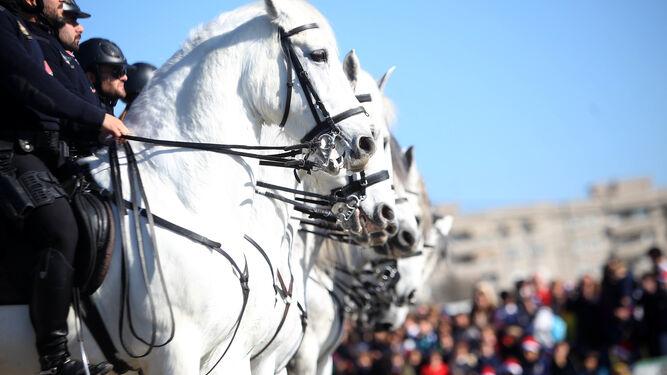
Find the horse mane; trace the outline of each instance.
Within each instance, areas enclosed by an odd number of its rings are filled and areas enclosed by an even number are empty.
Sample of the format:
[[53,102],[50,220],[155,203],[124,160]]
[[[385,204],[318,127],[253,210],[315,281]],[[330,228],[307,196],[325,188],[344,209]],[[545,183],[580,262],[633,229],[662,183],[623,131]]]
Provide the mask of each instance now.
[[206,23],[199,24],[189,31],[188,37],[183,43],[180,50],[174,53],[163,66],[169,68],[180,61],[199,45],[213,37],[230,32],[252,19],[263,15],[267,15],[263,2],[258,2],[243,6],[227,12],[222,13],[212,20]]

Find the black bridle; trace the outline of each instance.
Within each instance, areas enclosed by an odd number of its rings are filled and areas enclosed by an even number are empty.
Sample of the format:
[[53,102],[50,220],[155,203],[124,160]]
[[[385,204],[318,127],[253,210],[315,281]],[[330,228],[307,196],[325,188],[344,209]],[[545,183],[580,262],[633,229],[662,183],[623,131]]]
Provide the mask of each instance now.
[[[162,146],[194,149],[214,152],[224,154],[259,159],[261,165],[305,170],[309,171],[323,167],[309,160],[307,156],[319,149],[329,150],[333,148],[336,137],[340,135],[340,130],[337,124],[348,118],[361,113],[369,116],[363,106],[352,108],[332,117],[327,110],[316,91],[297,55],[290,37],[305,30],[319,28],[316,23],[310,23],[296,28],[286,32],[280,27],[280,42],[286,60],[288,77],[287,82],[287,94],[285,110],[279,126],[284,127],[289,116],[295,73],[306,98],[307,103],[317,125],[307,133],[301,140],[299,144],[287,146],[257,146],[178,141],[155,139],[130,135],[125,135],[121,138]],[[250,152],[248,151],[278,151],[278,153],[269,154]],[[296,157],[300,155],[305,155],[304,159]],[[360,102],[364,102],[358,97]]]
[[309,142],[326,133],[333,134],[340,134],[340,130],[337,126],[338,123],[348,118],[362,113],[369,116],[363,106],[352,108],[334,116],[330,115],[321,99],[317,93],[307,73],[297,55],[290,37],[303,31],[320,27],[317,23],[311,23],[300,26],[288,31],[280,28],[280,40],[283,52],[286,59],[288,76],[287,83],[287,95],[285,111],[280,126],[284,127],[288,119],[294,82],[293,73],[296,73],[297,78],[306,98],[306,101],[317,125],[305,135],[301,140],[302,143]]

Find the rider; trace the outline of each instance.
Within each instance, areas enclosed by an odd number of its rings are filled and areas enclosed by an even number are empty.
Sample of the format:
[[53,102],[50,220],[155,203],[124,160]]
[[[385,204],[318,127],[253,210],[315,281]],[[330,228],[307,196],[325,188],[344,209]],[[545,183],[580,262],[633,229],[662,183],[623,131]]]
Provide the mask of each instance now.
[[77,20],[81,19],[90,18],[90,14],[81,11],[81,9],[78,5],[75,0],[64,0],[63,5],[63,13],[64,23],[60,28],[58,32],[58,39],[66,50],[72,53],[79,50],[79,45],[84,29],[83,25],[79,24]]
[[[37,258],[30,304],[30,314],[34,329],[42,373],[55,374],[83,374],[85,369],[81,363],[71,359],[67,347],[67,317],[72,296],[73,272],[72,266],[78,233],[76,222],[65,193],[50,169],[55,158],[53,143],[59,130],[58,118],[75,121],[117,137],[127,133],[127,129],[121,121],[107,114],[98,106],[92,105],[66,89],[55,77],[37,40],[28,29],[25,21],[36,21],[45,9],[53,15],[61,14],[60,0],[0,0],[0,46],[4,52],[0,56],[0,108],[4,116],[0,130],[0,215],[7,221],[21,226],[27,243]],[[91,373],[103,374],[109,371],[109,364],[91,367]]]
[[[39,17],[32,17],[27,25],[43,51],[45,62],[54,77],[68,89],[89,103],[99,106],[100,102],[85,73],[74,56],[73,51],[77,50],[83,27],[77,21],[77,17],[88,18],[89,14],[82,12],[74,0],[65,0],[60,10],[61,1],[46,0],[43,14]],[[71,151],[78,155],[83,153],[83,150],[97,145],[97,131],[77,122],[60,120],[61,138],[66,139],[70,147],[75,147]]]
[[125,84],[126,97],[122,99],[126,104],[126,109],[130,107],[133,102],[153,76],[157,68],[151,64],[143,62],[138,62],[128,66],[127,77]]
[[77,57],[88,78],[93,85],[107,113],[112,114],[118,99],[123,99],[126,95],[124,84],[127,79],[127,62],[122,51],[116,44],[109,40],[101,38],[92,38],[80,44]]

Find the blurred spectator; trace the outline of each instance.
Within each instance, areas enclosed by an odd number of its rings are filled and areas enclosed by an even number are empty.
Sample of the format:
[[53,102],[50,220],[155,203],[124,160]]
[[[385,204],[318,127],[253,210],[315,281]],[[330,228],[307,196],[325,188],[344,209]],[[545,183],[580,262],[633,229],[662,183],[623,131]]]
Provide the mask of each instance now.
[[583,369],[580,373],[580,375],[607,375],[608,371],[600,365],[599,357],[599,353],[595,351],[590,351],[585,354],[583,361]]
[[479,329],[471,324],[469,315],[465,313],[460,313],[453,317],[453,336],[456,341],[464,341],[468,342],[471,346],[478,347],[480,338],[481,335]]
[[552,349],[555,343],[565,339],[566,329],[565,321],[559,316],[553,313],[550,307],[543,306],[539,308],[537,313],[534,319],[530,330],[535,338],[542,346],[548,350]]
[[554,280],[551,284],[550,291],[551,299],[551,303],[550,305],[552,309],[556,314],[560,314],[564,313],[567,305],[568,294],[565,285],[565,283],[560,280]]
[[640,295],[637,304],[641,312],[641,320],[639,326],[641,339],[646,345],[650,356],[662,356],[667,355],[667,289],[659,287],[655,274],[651,273],[644,275],[641,279],[641,284]]
[[612,257],[605,266],[600,299],[600,318],[605,329],[603,331],[603,348],[608,348],[613,351],[613,355],[624,361],[630,360],[633,355],[634,348],[631,342],[633,333],[634,323],[632,319],[632,294],[635,287],[634,281],[624,262],[618,258]]
[[452,369],[452,374],[467,374],[475,371],[477,367],[477,357],[470,352],[470,346],[466,341],[456,342],[453,359],[450,362]]
[[412,370],[416,373],[420,373],[421,368],[423,363],[423,357],[420,351],[416,350],[414,350],[409,352],[408,357],[408,366],[412,368]]
[[549,369],[549,373],[552,375],[577,375],[577,372],[572,361],[570,357],[570,345],[566,342],[559,342],[554,348],[553,357]]
[[446,363],[444,363],[443,359],[440,353],[435,351],[430,354],[429,361],[425,366],[423,366],[420,372],[420,375],[446,375],[449,373],[449,369]]
[[514,296],[507,291],[503,291],[501,294],[501,305],[496,311],[494,319],[497,328],[504,328],[505,326],[517,324],[518,322],[519,309]]
[[406,365],[406,363],[403,355],[399,353],[395,353],[392,357],[392,364],[391,375],[419,375],[416,371],[412,366]]
[[657,247],[652,247],[647,254],[651,261],[653,266],[653,271],[659,283],[663,288],[666,287],[667,279],[667,259],[664,255],[661,249]]
[[540,305],[545,306],[551,306],[552,300],[552,295],[547,283],[546,284],[545,280],[537,273],[532,276],[532,282],[535,293],[535,297],[536,297]]
[[424,355],[430,352],[438,345],[438,338],[435,332],[434,326],[428,321],[424,320],[419,323],[419,334],[416,341],[417,343],[417,347]]
[[521,362],[524,375],[543,375],[548,374],[548,364],[544,350],[542,350],[540,343],[531,336],[526,336],[522,341],[521,345],[522,351],[522,360]]
[[[647,355],[654,356],[667,355],[667,290],[658,280],[658,275],[653,272],[644,274],[637,284],[621,259],[611,258],[606,265],[602,285],[588,275],[582,276],[576,288],[570,288],[561,280],[553,280],[547,293],[545,289],[546,282],[537,275],[528,280],[517,282],[515,291],[502,291],[499,302],[489,283],[479,283],[474,287],[470,311],[460,308],[466,304],[445,306],[421,305],[409,314],[403,326],[393,333],[368,333],[346,321],[343,342],[334,355],[334,371],[335,375],[380,374],[406,375],[443,374],[451,375],[486,374],[517,374],[594,375],[627,374],[635,361]],[[660,252],[655,258],[657,266],[666,262]],[[568,342],[565,333],[569,329]]]
[[579,354],[583,354],[592,350],[601,350],[601,342],[602,328],[600,320],[599,299],[599,286],[589,274],[582,277],[576,292],[568,305],[568,309],[574,313],[576,321],[574,342],[574,346]]
[[491,324],[493,321],[495,311],[498,304],[497,295],[491,283],[484,281],[480,281],[475,287],[473,295],[473,301],[471,313],[471,321],[477,328],[481,329]]
[[498,373],[502,375],[523,375],[523,369],[519,361],[515,357],[510,357],[504,361],[499,372]]

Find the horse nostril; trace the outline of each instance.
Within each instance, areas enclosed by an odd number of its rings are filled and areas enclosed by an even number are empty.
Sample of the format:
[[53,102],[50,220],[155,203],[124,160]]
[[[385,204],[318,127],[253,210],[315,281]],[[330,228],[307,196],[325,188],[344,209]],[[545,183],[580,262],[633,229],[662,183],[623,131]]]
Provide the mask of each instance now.
[[381,217],[386,220],[389,221],[393,221],[395,218],[394,210],[392,208],[387,205],[383,205],[380,211]]
[[363,136],[358,139],[357,145],[360,151],[361,151],[361,155],[371,155],[374,153],[375,149],[375,145],[374,141],[372,137],[364,136]]
[[415,242],[415,237],[410,231],[404,230],[400,232],[400,236],[401,240],[407,247],[411,247],[414,246]]
[[397,233],[398,229],[396,225],[392,223],[390,223],[386,226],[385,230],[388,234],[389,236],[393,236]]

